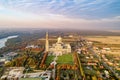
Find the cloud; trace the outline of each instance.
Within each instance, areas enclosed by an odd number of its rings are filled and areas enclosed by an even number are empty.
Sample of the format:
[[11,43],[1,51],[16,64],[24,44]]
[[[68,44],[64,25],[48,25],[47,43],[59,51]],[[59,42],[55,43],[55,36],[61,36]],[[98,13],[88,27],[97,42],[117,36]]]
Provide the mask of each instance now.
[[[119,4],[120,6],[120,0],[10,0],[6,1],[4,0],[0,0],[0,4],[4,7],[13,9],[17,10],[21,10],[21,11],[33,13],[40,14],[48,13],[55,14],[63,15],[71,17],[75,17],[90,18],[100,18],[109,17],[118,16],[119,13],[120,15],[120,9]],[[118,5],[114,4],[117,3]],[[115,10],[112,10],[113,8]],[[112,5],[112,9],[111,8]]]
[[48,28],[70,28],[72,29],[73,27],[77,29],[88,29],[107,28],[109,29],[110,27],[114,28],[119,26],[120,24],[120,16],[117,16],[112,18],[96,19],[91,20],[87,19],[79,18],[73,18],[62,15],[54,14],[43,14],[39,15],[22,13],[13,12],[17,14],[16,15],[0,14],[0,26],[11,26],[16,27],[16,26],[20,27],[19,26],[23,27],[25,26],[40,28],[42,27],[43,29],[43,27]]
[[87,28],[91,29],[98,28],[112,28],[119,27],[120,23],[120,0],[0,0],[0,25],[3,26],[22,26],[41,27],[52,27],[61,28],[59,27],[67,28],[71,27],[72,29],[74,25],[74,28]]

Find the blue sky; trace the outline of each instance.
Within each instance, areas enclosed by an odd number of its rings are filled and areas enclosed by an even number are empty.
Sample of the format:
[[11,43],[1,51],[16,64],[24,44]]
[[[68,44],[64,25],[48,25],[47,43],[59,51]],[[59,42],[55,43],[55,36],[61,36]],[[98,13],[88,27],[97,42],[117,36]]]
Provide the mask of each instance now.
[[12,28],[21,27],[25,27],[44,28],[42,27],[49,28],[71,28],[88,29],[120,29],[120,0],[0,0],[0,28],[4,27],[2,26],[9,27],[14,27]]

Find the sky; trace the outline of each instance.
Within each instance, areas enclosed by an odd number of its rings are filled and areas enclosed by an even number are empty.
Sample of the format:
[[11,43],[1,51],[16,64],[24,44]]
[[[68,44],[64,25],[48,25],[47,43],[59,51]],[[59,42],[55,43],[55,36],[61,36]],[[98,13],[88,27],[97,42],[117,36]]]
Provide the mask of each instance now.
[[120,0],[0,0],[0,29],[5,28],[55,28],[60,29],[58,28],[65,29],[87,29],[110,30],[120,30]]

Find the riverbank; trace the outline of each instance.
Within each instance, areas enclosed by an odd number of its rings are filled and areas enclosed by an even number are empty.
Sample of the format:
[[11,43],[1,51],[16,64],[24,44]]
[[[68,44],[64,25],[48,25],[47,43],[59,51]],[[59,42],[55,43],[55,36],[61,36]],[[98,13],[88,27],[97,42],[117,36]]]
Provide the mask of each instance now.
[[18,37],[18,35],[13,35],[15,36],[9,36],[5,38],[0,39],[0,48],[5,47],[5,43],[6,43],[8,39],[10,39]]

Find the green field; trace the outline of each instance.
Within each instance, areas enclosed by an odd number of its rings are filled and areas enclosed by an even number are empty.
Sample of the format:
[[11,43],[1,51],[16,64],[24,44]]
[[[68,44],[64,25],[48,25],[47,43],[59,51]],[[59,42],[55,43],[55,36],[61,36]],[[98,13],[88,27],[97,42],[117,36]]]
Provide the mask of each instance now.
[[47,56],[47,58],[45,62],[46,65],[48,65],[54,60],[55,56],[51,55],[49,56]]
[[60,64],[73,64],[73,58],[72,54],[63,54],[62,56],[58,56],[57,63]]

